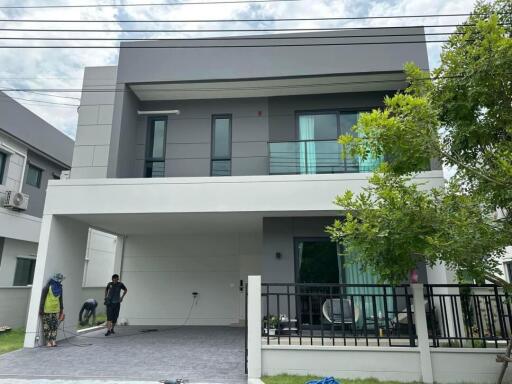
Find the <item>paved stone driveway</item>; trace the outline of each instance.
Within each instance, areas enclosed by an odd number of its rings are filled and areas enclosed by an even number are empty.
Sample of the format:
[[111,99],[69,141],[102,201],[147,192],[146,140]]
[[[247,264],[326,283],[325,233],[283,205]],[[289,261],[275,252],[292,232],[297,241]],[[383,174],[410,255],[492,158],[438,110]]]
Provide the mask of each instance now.
[[[231,384],[246,383],[246,377],[244,373],[244,329],[234,327],[147,327],[129,326],[117,328],[114,336],[104,337],[104,330],[93,332],[61,342],[58,348],[47,348],[25,349],[0,356],[0,384],[6,379],[55,379],[74,380],[78,379],[158,381],[164,379],[186,378],[192,383],[227,383]],[[140,332],[149,329],[158,329],[154,332]]]

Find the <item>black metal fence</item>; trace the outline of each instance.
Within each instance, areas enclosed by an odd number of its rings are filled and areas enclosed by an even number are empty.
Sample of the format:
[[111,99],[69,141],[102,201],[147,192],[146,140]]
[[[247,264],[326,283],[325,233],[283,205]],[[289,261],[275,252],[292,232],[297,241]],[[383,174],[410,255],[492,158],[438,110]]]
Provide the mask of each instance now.
[[429,334],[433,347],[453,347],[482,348],[503,346],[510,337],[512,326],[512,307],[509,295],[496,285],[441,285],[431,284],[425,286],[424,295],[427,312],[427,319],[430,323]]
[[412,292],[409,286],[336,284],[262,284],[262,335],[266,344],[314,345],[359,345],[416,346],[417,340],[413,317]]

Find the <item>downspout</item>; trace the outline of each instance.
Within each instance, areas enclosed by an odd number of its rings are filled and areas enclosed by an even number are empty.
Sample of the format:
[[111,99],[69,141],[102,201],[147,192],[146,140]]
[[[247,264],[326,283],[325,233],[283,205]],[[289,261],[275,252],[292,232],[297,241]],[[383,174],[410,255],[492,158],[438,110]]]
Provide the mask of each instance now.
[[27,160],[27,154],[19,151],[5,143],[6,142],[0,142],[0,145],[4,147],[9,151],[12,153],[15,153],[19,155],[24,158],[22,168],[20,181],[19,185],[18,192],[22,192],[23,182],[24,184],[24,178]]

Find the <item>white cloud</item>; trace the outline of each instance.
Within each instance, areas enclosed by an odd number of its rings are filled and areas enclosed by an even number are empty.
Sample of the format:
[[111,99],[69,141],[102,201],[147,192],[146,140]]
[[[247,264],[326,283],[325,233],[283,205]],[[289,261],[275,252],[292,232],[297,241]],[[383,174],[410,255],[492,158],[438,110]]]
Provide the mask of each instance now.
[[[467,13],[472,9],[472,0],[393,0],[387,1],[369,0],[305,0],[297,2],[207,5],[194,5],[170,7],[153,6],[149,7],[55,9],[0,10],[0,18],[62,19],[127,19],[131,20],[210,19],[329,17],[399,15]],[[116,65],[117,60],[117,50],[99,49],[13,49],[1,48],[0,53],[0,88],[65,88],[80,89],[84,66]],[[244,23],[184,23],[180,24],[162,23],[86,23],[0,23],[0,27],[82,28],[113,29],[139,28],[143,29],[174,28],[198,29],[247,28],[265,27],[302,28],[346,26],[434,25],[460,22],[463,18],[431,18],[362,20],[346,22],[327,21]],[[73,138],[76,128],[77,112],[75,107],[37,104],[21,101],[28,108]],[[226,35],[222,33],[183,33],[171,34],[160,33],[131,35],[120,33],[80,33],[2,32],[2,36],[21,37],[61,36],[70,37],[188,37]],[[47,42],[25,41],[21,40],[2,44],[18,45],[43,44],[109,45],[115,42]],[[50,97],[28,93],[11,93],[12,96],[63,103],[75,103],[78,101]],[[438,66],[441,44],[429,44],[429,59],[431,68]],[[89,4],[98,0],[61,0],[58,4]],[[41,5],[41,0],[24,1],[23,5]],[[427,32],[448,32],[446,28],[429,28]],[[130,0],[139,3],[149,3],[155,0]],[[63,96],[80,97],[77,93],[67,94],[58,93]],[[19,3],[14,0],[4,5],[15,5]],[[440,37],[429,37],[430,41],[444,38]],[[48,0],[43,3],[51,4]]]

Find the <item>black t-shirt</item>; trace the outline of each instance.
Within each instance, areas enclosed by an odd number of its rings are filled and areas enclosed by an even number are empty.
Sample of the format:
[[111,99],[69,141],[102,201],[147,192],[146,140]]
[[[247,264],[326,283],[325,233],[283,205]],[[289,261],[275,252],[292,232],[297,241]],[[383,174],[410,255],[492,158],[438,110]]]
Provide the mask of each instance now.
[[117,282],[117,283],[110,282],[107,286],[108,294],[107,298],[110,303],[115,304],[120,302],[120,294],[121,290],[126,290],[126,289],[125,285],[121,282]]

